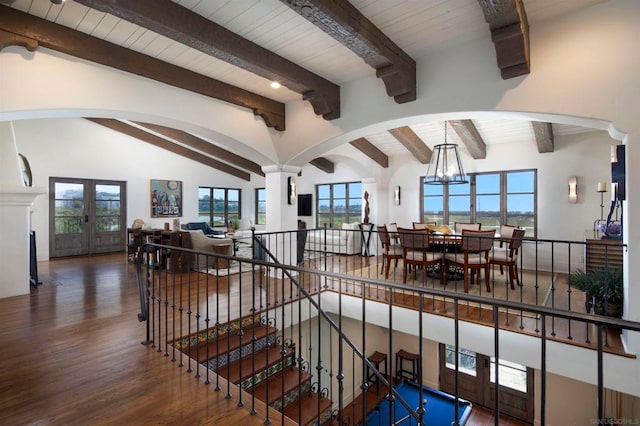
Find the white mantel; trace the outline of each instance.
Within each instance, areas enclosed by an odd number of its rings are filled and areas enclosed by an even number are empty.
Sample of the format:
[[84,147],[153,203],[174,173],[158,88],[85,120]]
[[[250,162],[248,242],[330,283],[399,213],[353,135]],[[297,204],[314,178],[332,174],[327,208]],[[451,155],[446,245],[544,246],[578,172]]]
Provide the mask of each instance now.
[[15,138],[11,122],[1,122],[0,127],[0,161],[2,170],[0,177],[0,268],[3,272],[0,276],[0,298],[9,297],[29,293],[30,289],[29,244],[30,222],[30,210],[36,197],[46,193],[46,188],[28,187],[23,184]]

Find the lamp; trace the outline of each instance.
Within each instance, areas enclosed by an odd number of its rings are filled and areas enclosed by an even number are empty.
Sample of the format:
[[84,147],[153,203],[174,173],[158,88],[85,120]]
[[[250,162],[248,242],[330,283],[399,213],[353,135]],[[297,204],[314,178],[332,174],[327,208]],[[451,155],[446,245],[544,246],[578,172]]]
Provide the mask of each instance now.
[[464,184],[468,182],[461,163],[457,145],[447,143],[447,121],[445,121],[444,144],[435,145],[433,151],[431,159],[424,182],[426,184],[444,185],[455,184]]
[[295,179],[291,176],[287,178],[287,184],[288,200],[288,204],[293,205],[291,204],[295,204],[297,196],[296,185]]
[[603,197],[605,192],[607,192],[607,183],[605,182],[598,182],[597,192],[600,193],[601,200],[600,201],[600,207],[601,211],[600,220],[603,220],[603,212],[604,206]]
[[568,199],[570,203],[576,203],[577,201],[577,177],[573,176],[569,178],[569,186]]
[[401,190],[400,186],[396,186],[396,187],[394,190],[394,204],[396,205],[400,205],[401,197]]

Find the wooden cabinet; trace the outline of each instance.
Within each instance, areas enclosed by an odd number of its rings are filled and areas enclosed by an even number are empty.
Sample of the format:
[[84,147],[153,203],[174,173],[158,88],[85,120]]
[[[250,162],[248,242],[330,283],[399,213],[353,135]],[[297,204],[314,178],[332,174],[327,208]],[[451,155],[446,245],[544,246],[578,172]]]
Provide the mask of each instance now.
[[596,269],[603,269],[606,265],[610,267],[621,267],[623,264],[623,244],[621,240],[601,239],[586,239],[586,270],[589,271]]

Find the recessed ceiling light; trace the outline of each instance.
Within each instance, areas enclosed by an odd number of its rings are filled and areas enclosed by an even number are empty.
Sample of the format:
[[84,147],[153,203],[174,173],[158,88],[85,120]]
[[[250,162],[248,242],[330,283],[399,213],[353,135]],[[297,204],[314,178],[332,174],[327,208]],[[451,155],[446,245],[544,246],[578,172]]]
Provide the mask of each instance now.
[[272,81],[270,85],[272,89],[277,89],[281,87],[281,84],[280,83],[276,81]]

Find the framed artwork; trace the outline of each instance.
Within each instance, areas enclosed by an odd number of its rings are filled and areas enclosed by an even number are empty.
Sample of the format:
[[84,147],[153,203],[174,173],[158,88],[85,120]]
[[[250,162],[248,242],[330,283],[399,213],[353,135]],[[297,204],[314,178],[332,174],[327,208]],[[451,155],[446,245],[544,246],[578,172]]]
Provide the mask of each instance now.
[[174,180],[161,180],[151,179],[150,184],[151,218],[164,217],[182,217],[182,182]]

